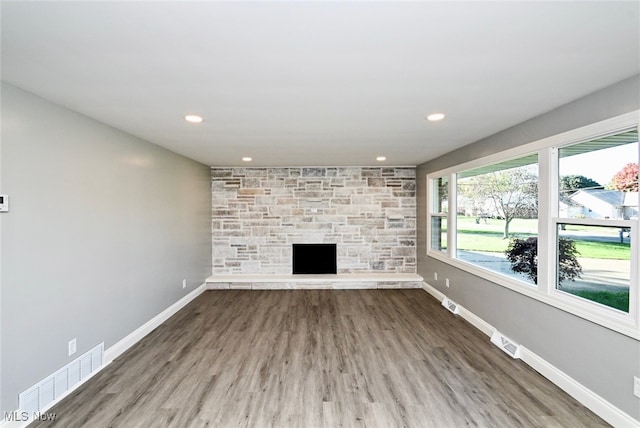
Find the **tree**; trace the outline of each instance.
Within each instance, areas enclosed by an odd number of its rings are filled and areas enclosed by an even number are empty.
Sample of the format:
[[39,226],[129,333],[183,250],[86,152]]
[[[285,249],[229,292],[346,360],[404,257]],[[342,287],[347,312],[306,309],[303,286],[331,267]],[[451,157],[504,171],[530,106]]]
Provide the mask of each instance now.
[[441,212],[447,212],[448,210],[447,204],[448,196],[448,179],[445,177],[439,177],[437,180],[438,202],[438,206],[436,207],[436,211]]
[[[537,237],[532,237],[525,239],[514,239],[510,241],[509,246],[505,252],[511,264],[511,270],[515,272],[524,274],[537,284],[537,247]],[[582,273],[582,268],[577,259],[576,255],[579,254],[575,246],[574,241],[568,238],[559,238],[558,259],[558,287],[560,287],[563,281],[568,280],[574,281],[576,278],[580,278]]]
[[560,177],[560,189],[561,193],[567,196],[571,195],[580,189],[598,188],[602,188],[603,186],[597,182],[587,177],[580,175],[568,175]]
[[639,173],[638,163],[629,163],[616,173],[607,187],[614,190],[618,190],[624,192],[638,192],[639,186],[638,187]]
[[482,206],[489,200],[494,212],[505,221],[503,236],[504,240],[509,238],[509,226],[513,218],[537,216],[538,195],[538,177],[527,166],[492,172],[468,178],[463,191],[466,197],[474,201],[474,205]]

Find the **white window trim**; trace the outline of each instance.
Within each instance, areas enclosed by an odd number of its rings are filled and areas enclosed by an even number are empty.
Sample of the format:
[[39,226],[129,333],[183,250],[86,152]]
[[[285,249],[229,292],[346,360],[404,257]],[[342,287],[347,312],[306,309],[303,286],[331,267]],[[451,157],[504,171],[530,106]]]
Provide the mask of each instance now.
[[[448,213],[433,213],[429,215],[429,219],[427,227],[427,236],[430,237],[432,236],[432,218],[441,218],[447,220],[447,246],[450,240],[449,228],[450,228],[448,221],[449,217]],[[429,250],[437,252],[439,251],[433,248],[432,247],[433,241],[427,241],[428,243]],[[445,251],[440,250],[439,253],[444,253]]]
[[[630,229],[630,236],[634,237],[638,236],[637,230],[638,222],[634,220],[616,220],[594,219],[554,218],[551,220],[555,238],[555,232],[559,224],[612,227]],[[631,246],[630,263],[630,268],[629,309],[629,314],[622,313],[619,315],[625,318],[637,319],[638,304],[632,304],[638,301],[637,293],[639,288],[638,283],[638,278],[637,263],[631,262],[638,259],[638,244]],[[557,289],[555,285],[555,269],[550,269],[554,274],[554,282],[550,288],[550,294],[557,298],[566,300],[569,299],[573,300],[575,305],[582,306],[584,310],[593,308],[593,303],[609,311],[616,311],[612,314],[620,313],[618,311],[578,297]],[[554,241],[553,249],[554,265],[556,254],[556,246]],[[635,278],[636,287],[631,286]],[[638,242],[637,239],[632,238],[634,242]]]
[[[636,339],[640,339],[640,291],[638,263],[632,263],[639,260],[640,231],[638,225],[638,220],[611,220],[560,218],[557,212],[552,212],[558,206],[556,192],[558,171],[557,148],[573,144],[638,126],[640,111],[635,111],[546,138],[508,150],[427,174],[427,255],[450,265],[527,296]],[[455,257],[456,253],[456,174],[460,172],[484,165],[501,162],[534,153],[538,152],[539,182],[539,212],[545,214],[539,215],[538,242],[539,266],[548,266],[543,275],[539,276],[537,285],[518,280],[461,260]],[[555,233],[558,223],[629,227],[631,231],[632,248],[631,259],[631,276],[628,314],[556,289],[555,256],[556,250]],[[447,252],[441,252],[431,248],[431,217],[436,216],[442,217],[444,213],[432,213],[433,202],[430,196],[436,179],[444,176],[448,177],[449,197],[447,228]]]

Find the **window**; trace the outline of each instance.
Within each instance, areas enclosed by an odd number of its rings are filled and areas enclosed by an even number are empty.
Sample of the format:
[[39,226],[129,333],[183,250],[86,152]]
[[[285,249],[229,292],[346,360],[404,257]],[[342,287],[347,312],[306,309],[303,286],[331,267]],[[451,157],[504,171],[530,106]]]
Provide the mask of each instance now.
[[431,249],[443,252],[447,252],[447,223],[448,201],[448,181],[447,177],[439,177],[432,181],[433,187],[431,193],[433,197],[431,204],[430,225],[431,236],[430,245]]
[[556,250],[556,274],[555,289],[625,313],[630,312],[631,264],[631,237],[638,218],[638,131],[635,129],[598,138],[558,149],[558,202],[555,234]]
[[626,313],[629,313],[629,298],[631,275],[631,248],[627,238],[623,238],[619,241],[619,231],[625,228],[613,226],[597,226],[582,224],[558,223],[556,239],[557,247],[556,270],[556,288],[561,291]]
[[640,338],[640,294],[638,288],[638,243],[640,236],[638,229],[638,111],[439,171],[428,176],[428,210],[427,229],[428,255],[503,286],[636,338]]
[[458,173],[456,181],[457,188],[456,223],[456,258],[478,266],[534,284],[530,278],[511,269],[506,253],[511,241],[536,237],[538,232],[538,175],[537,154],[480,167]]

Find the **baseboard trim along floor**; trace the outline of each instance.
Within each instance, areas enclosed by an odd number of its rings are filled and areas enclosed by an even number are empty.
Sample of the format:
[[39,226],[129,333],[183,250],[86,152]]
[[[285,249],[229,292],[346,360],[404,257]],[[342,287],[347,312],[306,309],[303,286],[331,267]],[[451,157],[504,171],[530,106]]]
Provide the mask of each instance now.
[[[535,370],[606,421],[616,427],[640,427],[640,422],[630,416],[600,396],[584,386],[524,346],[521,346],[520,359]],[[78,384],[71,390],[42,410],[43,414],[50,408],[105,368],[112,361],[138,342],[152,331],[163,323],[210,287],[212,283],[206,282],[179,300],[104,352],[104,364],[95,372]],[[462,306],[458,305],[459,309],[458,315],[489,337],[495,332],[495,328]],[[444,294],[427,283],[422,281],[422,288],[441,302],[446,298]],[[5,421],[0,422],[0,428],[12,428],[25,427],[30,421]],[[274,285],[278,284],[277,280]]]
[[[640,422],[612,404],[536,354],[524,346],[520,346],[520,359],[539,373],[607,422],[615,427],[640,427]],[[462,306],[458,305],[460,316],[490,338],[496,329],[488,323]],[[447,299],[446,295],[424,281],[423,289],[440,301]]]
[[203,283],[197,288],[173,304],[144,324],[103,352],[102,365],[93,371],[87,376],[75,384],[62,395],[49,403],[37,412],[27,412],[22,409],[19,409],[13,412],[8,412],[14,420],[12,421],[6,420],[6,415],[2,415],[3,419],[0,423],[0,428],[23,428],[33,421],[34,416],[36,417],[41,416],[46,417],[48,410],[60,402],[106,367],[115,359],[137,343],[152,331],[159,326],[193,300],[208,289],[207,283]]
[[112,346],[105,351],[104,356],[105,365],[112,361],[138,342],[144,337],[201,294],[208,289],[207,284],[204,283],[166,309],[162,312]]

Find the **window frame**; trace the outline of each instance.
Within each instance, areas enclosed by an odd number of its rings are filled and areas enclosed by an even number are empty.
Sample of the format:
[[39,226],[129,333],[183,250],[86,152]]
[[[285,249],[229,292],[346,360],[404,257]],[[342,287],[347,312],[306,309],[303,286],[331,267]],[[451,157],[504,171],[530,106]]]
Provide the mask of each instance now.
[[[433,251],[439,254],[447,254],[452,243],[452,236],[450,232],[452,226],[450,212],[452,195],[451,190],[451,174],[446,175],[435,177],[428,181],[430,187],[427,190],[428,211],[427,230],[427,238],[428,236],[427,244],[428,250]],[[433,241],[431,239],[432,236],[433,218],[443,218],[446,220],[447,228],[447,246],[446,251],[438,250],[434,249],[432,246]],[[447,178],[447,184],[448,193],[447,204],[447,210],[446,212],[442,210],[438,211],[435,210],[435,200],[439,195],[439,188],[440,188],[438,180],[442,178]],[[455,197],[455,190],[453,194]]]
[[[633,129],[639,130],[639,109],[632,112],[552,136],[543,139],[427,174],[427,218],[426,255],[497,284],[636,339],[640,339],[640,292],[638,264],[632,261],[639,260],[640,232],[637,220],[581,219],[559,217],[558,208],[559,163],[558,162],[558,149],[593,139]],[[456,222],[457,212],[457,174],[472,169],[538,153],[538,264],[539,270],[537,286],[461,260],[456,257],[457,226]],[[556,241],[557,225],[562,223],[628,227],[630,231],[631,249],[631,265],[629,295],[629,312],[625,313],[556,289]],[[434,216],[447,217],[447,252],[431,249],[431,221]],[[433,191],[440,177],[448,178],[448,213],[434,213]]]
[[[450,181],[454,181],[453,187],[455,192],[456,199],[453,203],[453,206],[449,206],[449,211],[455,210],[456,214],[452,217],[456,220],[456,228],[452,230],[451,237],[452,245],[454,249],[450,254],[451,257],[467,266],[476,266],[483,272],[491,272],[496,274],[498,279],[507,278],[509,283],[514,284],[525,285],[531,287],[537,287],[538,285],[513,277],[505,276],[495,271],[486,269],[477,264],[466,262],[458,258],[457,237],[457,196],[458,174],[474,169],[476,167],[468,169],[461,170],[451,174],[452,177]],[[540,153],[537,151],[524,154],[526,155],[509,156],[496,162],[485,163],[481,163],[480,166],[493,166],[497,164],[519,159],[524,157],[528,157],[531,155],[535,155],[537,160],[538,170],[540,169]],[[540,178],[538,175],[538,197],[540,197]],[[538,218],[538,228],[540,227]],[[540,247],[540,240],[538,244]]]

